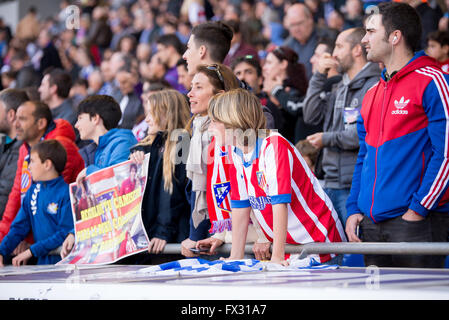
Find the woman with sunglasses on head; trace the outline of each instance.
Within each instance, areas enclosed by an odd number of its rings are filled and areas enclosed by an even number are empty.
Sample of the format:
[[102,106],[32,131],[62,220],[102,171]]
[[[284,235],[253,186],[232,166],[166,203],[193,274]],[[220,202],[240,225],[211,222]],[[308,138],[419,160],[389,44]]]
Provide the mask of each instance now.
[[146,121],[148,125],[147,136],[131,149],[130,159],[137,163],[143,163],[145,154],[150,153],[146,184],[142,204],[142,219],[148,236],[150,240],[148,252],[127,258],[125,263],[148,264],[162,263],[174,259],[173,255],[161,256],[151,255],[161,253],[167,243],[179,243],[188,236],[190,211],[189,204],[185,192],[188,181],[186,174],[184,162],[178,160],[184,156],[177,151],[178,139],[172,139],[177,130],[183,130],[190,118],[189,106],[185,96],[176,90],[170,89],[152,92],[148,95],[145,105]]
[[[301,244],[313,242],[339,242],[346,241],[344,229],[332,204],[307,164],[293,144],[278,133],[265,130],[265,121],[259,99],[253,94],[243,89],[235,89],[215,96],[209,103],[210,131],[214,132],[217,143],[230,144],[232,148],[228,155],[231,164],[229,174],[231,189],[232,225],[232,247],[229,259],[243,259],[248,227],[251,221],[256,228],[261,228],[266,237],[272,244],[271,262],[287,265],[291,260],[287,261],[285,255],[285,244]],[[319,263],[335,262],[338,258],[333,254],[310,255]],[[228,132],[234,133],[231,137]]]
[[300,140],[304,139],[309,135],[322,130],[322,126],[312,126],[304,124],[302,113],[302,103],[308,87],[308,82],[304,65],[298,62],[298,56],[294,50],[284,46],[279,46],[268,52],[263,68],[264,83],[263,84],[264,91],[268,93],[272,101],[275,102],[282,111],[286,124],[280,131],[290,142],[295,143]]
[[[191,134],[189,154],[186,165],[187,175],[191,181],[191,210],[190,233],[189,237],[183,241],[181,253],[187,257],[197,256],[192,251],[197,245],[197,241],[204,239],[209,239],[208,253],[214,253],[216,247],[229,240],[230,222],[229,208],[226,203],[226,195],[229,191],[227,183],[226,174],[222,175],[227,166],[222,161],[221,154],[227,154],[225,149],[215,149],[215,144],[208,132],[208,127],[210,123],[208,115],[208,105],[211,98],[218,93],[225,92],[239,87],[239,82],[233,73],[231,69],[221,64],[213,64],[211,65],[198,65],[197,71],[192,80],[192,87],[187,95],[189,99],[193,116],[186,128]],[[210,233],[215,235],[209,238]]]

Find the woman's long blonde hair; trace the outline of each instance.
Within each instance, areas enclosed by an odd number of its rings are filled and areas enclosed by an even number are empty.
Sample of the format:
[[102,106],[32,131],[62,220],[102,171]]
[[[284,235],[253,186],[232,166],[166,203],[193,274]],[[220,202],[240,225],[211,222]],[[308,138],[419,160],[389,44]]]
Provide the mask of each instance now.
[[[163,159],[163,167],[164,189],[171,193],[173,189],[173,177],[175,166],[176,148],[177,140],[171,139],[171,135],[174,130],[186,128],[185,127],[190,118],[190,109],[186,97],[176,90],[170,89],[159,91],[150,94],[146,103],[152,107],[149,110],[155,123],[164,130],[166,137]],[[148,145],[152,144],[155,137],[149,135],[141,141],[138,145]]]

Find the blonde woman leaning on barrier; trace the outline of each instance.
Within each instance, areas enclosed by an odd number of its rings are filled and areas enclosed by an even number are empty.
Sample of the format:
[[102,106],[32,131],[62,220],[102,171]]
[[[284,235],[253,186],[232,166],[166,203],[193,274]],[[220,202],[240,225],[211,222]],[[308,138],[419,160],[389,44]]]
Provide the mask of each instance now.
[[[332,204],[297,149],[280,134],[265,130],[265,121],[259,99],[249,91],[236,89],[214,96],[209,105],[209,116],[211,120],[209,130],[213,131],[218,141],[233,146],[230,158],[232,164],[230,172],[233,235],[230,259],[243,259],[251,210],[255,213],[256,224],[260,226],[268,240],[273,243],[271,261],[282,264],[288,264],[285,255],[285,244],[303,244],[313,242],[341,242],[346,240],[342,225]],[[332,254],[322,254],[313,256],[320,263],[328,262],[336,256]]]

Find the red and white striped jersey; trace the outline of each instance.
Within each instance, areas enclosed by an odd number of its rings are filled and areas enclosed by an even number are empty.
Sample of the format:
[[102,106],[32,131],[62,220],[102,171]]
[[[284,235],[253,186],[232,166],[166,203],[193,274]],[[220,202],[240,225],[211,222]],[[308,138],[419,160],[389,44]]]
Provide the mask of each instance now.
[[[283,203],[287,204],[288,210],[287,243],[292,244],[302,244],[314,242],[339,242],[346,241],[344,230],[331,201],[325,193],[318,181],[297,149],[283,137],[276,133],[271,133],[267,138],[257,140],[256,146],[250,155],[244,155],[239,148],[234,148],[232,154],[233,165],[230,170],[231,194],[231,202],[232,208],[240,208],[251,207],[261,228],[269,240],[273,242],[273,210],[272,205]],[[334,255],[325,254],[318,257],[320,262],[325,262],[331,259]]]

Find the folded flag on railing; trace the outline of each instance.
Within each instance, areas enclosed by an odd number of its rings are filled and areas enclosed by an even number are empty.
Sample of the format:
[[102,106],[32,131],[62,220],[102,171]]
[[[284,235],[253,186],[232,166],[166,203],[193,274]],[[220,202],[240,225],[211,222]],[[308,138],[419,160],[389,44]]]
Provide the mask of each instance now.
[[210,261],[198,258],[190,258],[170,262],[145,268],[139,270],[139,273],[154,274],[162,274],[166,275],[171,274],[185,274],[212,273],[245,272],[254,272],[266,270],[269,271],[295,270],[310,269],[334,269],[338,268],[338,265],[326,265],[318,263],[313,258],[309,259],[294,260],[290,262],[290,266],[283,266],[278,264],[252,259],[233,260],[229,261],[223,260],[218,260]]

